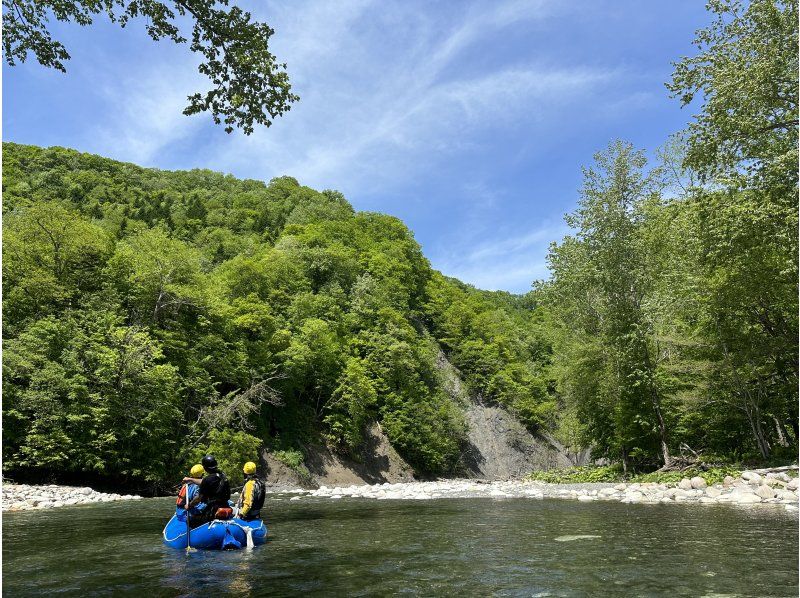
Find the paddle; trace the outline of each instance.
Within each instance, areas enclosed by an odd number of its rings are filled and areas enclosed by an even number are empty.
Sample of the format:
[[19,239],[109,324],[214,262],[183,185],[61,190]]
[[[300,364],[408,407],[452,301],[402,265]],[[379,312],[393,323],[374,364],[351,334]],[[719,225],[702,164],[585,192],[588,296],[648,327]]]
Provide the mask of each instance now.
[[186,527],[187,543],[186,552],[188,553],[192,550],[190,542],[190,534],[191,530],[190,523],[189,487],[188,482],[184,487],[184,491],[186,518]]

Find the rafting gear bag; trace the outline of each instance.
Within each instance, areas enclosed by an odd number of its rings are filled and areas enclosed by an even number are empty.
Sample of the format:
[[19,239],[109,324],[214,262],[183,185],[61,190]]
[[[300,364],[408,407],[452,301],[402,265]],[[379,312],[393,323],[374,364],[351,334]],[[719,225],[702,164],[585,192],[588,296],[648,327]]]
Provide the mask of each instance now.
[[214,519],[221,520],[228,520],[233,518],[233,509],[230,507],[221,507],[216,510],[214,515]]

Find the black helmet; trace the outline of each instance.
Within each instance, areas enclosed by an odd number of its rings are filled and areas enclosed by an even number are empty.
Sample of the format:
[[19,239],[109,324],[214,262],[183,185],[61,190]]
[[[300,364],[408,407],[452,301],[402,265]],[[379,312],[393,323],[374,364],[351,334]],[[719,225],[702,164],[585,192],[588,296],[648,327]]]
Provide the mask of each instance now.
[[203,457],[201,462],[204,469],[209,472],[213,472],[217,467],[217,462],[213,455],[207,455]]

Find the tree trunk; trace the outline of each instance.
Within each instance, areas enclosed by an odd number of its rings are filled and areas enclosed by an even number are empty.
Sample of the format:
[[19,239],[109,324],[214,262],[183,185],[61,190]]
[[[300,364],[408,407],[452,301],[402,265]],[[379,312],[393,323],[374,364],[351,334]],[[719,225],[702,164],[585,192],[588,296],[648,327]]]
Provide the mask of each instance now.
[[791,439],[787,431],[783,422],[775,416],[772,416],[775,425],[778,438],[778,442],[781,446],[786,447],[790,446]]
[[746,409],[746,413],[758,447],[762,457],[766,461],[770,455],[770,446],[766,439],[760,419],[760,411],[757,406],[748,404]]

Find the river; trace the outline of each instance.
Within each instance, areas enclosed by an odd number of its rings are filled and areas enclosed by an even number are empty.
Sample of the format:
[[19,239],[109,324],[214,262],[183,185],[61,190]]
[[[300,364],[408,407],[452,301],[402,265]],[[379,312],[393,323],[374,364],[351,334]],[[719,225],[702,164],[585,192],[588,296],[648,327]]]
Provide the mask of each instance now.
[[635,505],[612,502],[583,503],[548,499],[445,499],[425,501],[386,501],[309,498],[290,502],[287,496],[271,496],[265,505],[271,540],[252,551],[186,553],[162,546],[160,533],[174,503],[169,498],[3,514],[3,588],[5,596],[222,596],[226,595],[383,596],[391,594],[485,596],[798,596],[798,522],[796,513],[787,513],[781,508],[747,508],[717,505]]

